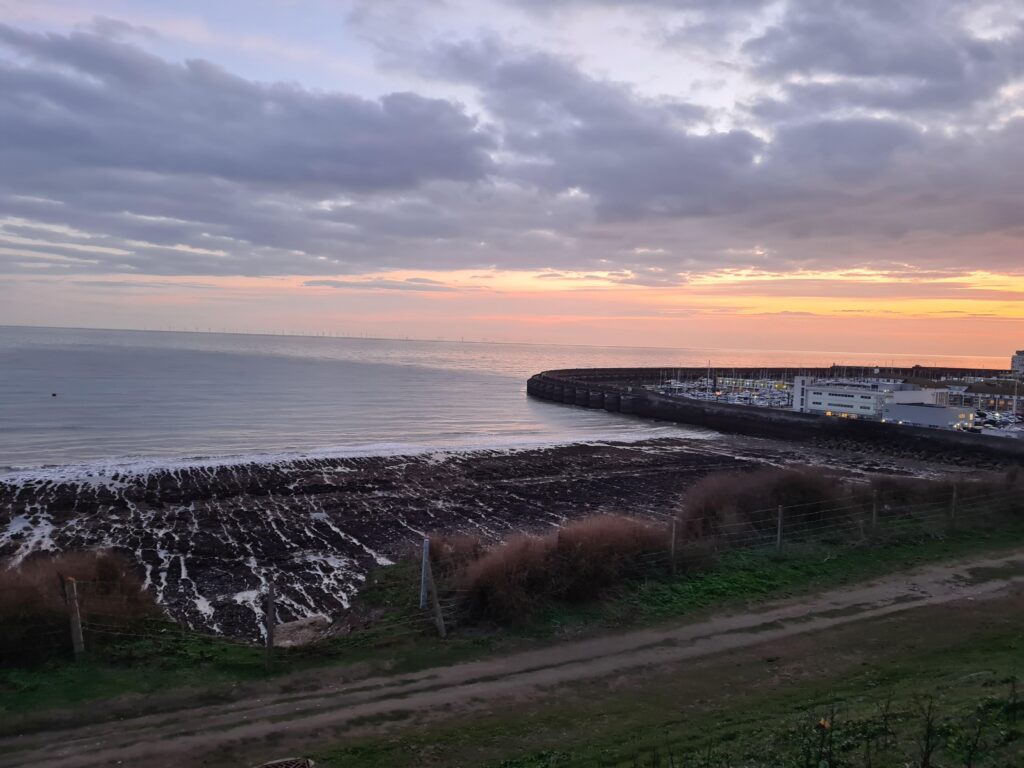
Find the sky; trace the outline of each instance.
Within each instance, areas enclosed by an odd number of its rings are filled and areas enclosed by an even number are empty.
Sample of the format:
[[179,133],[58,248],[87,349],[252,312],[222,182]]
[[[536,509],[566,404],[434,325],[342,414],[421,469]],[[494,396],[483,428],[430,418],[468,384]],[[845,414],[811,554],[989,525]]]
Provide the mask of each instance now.
[[0,324],[296,332],[557,343],[1004,356],[1024,346],[1024,5],[1017,0],[393,0],[0,0]]

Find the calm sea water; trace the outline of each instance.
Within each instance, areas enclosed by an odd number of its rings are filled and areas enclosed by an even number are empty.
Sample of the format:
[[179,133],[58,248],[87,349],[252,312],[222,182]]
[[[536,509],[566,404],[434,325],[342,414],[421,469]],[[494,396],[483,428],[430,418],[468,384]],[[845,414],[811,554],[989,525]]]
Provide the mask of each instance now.
[[[671,435],[707,435],[699,430],[532,400],[525,396],[525,379],[538,371],[558,367],[703,365],[710,359],[717,365],[815,365],[836,362],[943,362],[867,355],[843,355],[841,361],[829,354],[687,349],[614,348],[185,333],[46,329],[0,327],[0,472],[42,466],[114,461],[158,463],[186,459],[301,453],[336,455],[536,445],[611,439],[629,440]],[[978,357],[962,364],[997,366],[1005,362]]]

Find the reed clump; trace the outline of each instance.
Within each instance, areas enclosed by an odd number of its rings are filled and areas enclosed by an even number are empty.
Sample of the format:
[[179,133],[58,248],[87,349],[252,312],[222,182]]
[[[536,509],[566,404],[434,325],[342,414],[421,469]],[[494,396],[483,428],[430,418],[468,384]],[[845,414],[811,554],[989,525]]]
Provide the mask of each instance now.
[[456,591],[467,617],[517,625],[529,621],[541,607],[554,603],[584,603],[596,600],[627,581],[687,574],[715,567],[721,553],[733,549],[811,542],[859,546],[881,539],[942,536],[958,527],[998,527],[1024,514],[1024,479],[1017,473],[937,480],[886,476],[869,480],[810,467],[790,467],[710,474],[687,490],[673,525],[618,515],[599,515],[574,521],[543,535],[515,535],[497,546],[473,536],[431,537],[433,571]]
[[101,615],[106,622],[127,622],[159,613],[152,598],[143,590],[141,581],[124,558],[110,551],[92,550],[33,556],[15,565],[0,563],[0,666],[11,665],[23,666],[70,654],[71,650],[69,622],[68,578],[75,580],[79,608],[82,616]]
[[728,472],[711,474],[698,481],[684,496],[682,509],[677,517],[681,537],[688,541],[717,538],[725,542],[755,534],[768,534],[777,526],[777,509],[781,506],[794,512],[791,524],[795,530],[820,526],[829,512],[850,496],[851,488],[843,478],[812,468],[771,468],[745,472]]
[[601,515],[569,523],[562,528],[540,536],[518,535],[466,562],[456,569],[455,580],[472,615],[505,623],[521,623],[533,615],[538,608],[550,601],[583,602],[595,599],[642,568],[645,556],[664,556],[667,545],[665,527],[632,518],[613,515]]

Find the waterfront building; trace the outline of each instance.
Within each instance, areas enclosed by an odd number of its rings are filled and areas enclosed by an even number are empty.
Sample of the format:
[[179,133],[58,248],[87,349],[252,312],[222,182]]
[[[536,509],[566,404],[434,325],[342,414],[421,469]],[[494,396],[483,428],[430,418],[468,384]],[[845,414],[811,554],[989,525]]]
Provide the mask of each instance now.
[[954,407],[967,407],[979,410],[1024,415],[1024,386],[1019,381],[1010,379],[995,379],[986,381],[956,384],[951,384],[949,388],[949,404]]
[[1024,377],[1024,350],[1017,350],[1011,359],[1011,369],[1014,374],[1019,377]]
[[807,376],[794,377],[792,410],[842,418],[864,418],[877,420],[881,418],[883,409],[892,391],[892,385],[876,381],[854,382],[832,381],[819,381]]
[[924,403],[908,403],[888,402],[883,409],[882,421],[901,425],[945,429],[970,429],[974,427],[975,414],[971,409],[957,408],[952,408],[940,405]]
[[[913,382],[887,379],[839,380],[818,380],[806,376],[795,377],[793,387],[793,410],[833,417],[900,421],[900,418],[886,419],[885,410],[892,406],[921,406],[944,409],[950,406],[950,392],[946,386],[935,382],[927,382],[926,387]],[[933,413],[926,421],[941,421],[941,417]]]

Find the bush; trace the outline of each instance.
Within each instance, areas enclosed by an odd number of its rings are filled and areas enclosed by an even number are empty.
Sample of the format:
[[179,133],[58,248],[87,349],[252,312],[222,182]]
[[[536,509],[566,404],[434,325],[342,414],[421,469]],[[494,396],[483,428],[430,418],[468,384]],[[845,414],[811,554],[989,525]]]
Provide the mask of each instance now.
[[884,514],[908,517],[938,514],[942,510],[950,509],[955,492],[957,496],[961,525],[969,522],[995,524],[1014,519],[1024,511],[1024,484],[1016,471],[1003,474],[972,475],[970,479],[956,478],[933,480],[899,477],[878,477],[871,482],[871,490]]
[[665,528],[630,518],[614,516],[598,516],[571,523],[542,537],[517,536],[490,550],[464,567],[459,574],[459,584],[465,591],[470,610],[476,615],[508,623],[522,623],[542,605],[551,600],[581,602],[596,599],[609,588],[644,569],[644,556],[667,553],[668,542]]
[[708,475],[693,485],[684,497],[683,510],[678,518],[681,538],[690,541],[710,537],[719,537],[725,539],[747,538],[752,534],[772,535],[777,525],[777,509],[779,505],[792,509],[786,530],[795,531],[820,526],[827,510],[841,506],[842,501],[850,497],[851,489],[841,478],[810,468],[773,468],[744,472],[728,472]]
[[[871,510],[873,493],[888,516],[913,522],[922,509],[928,520],[935,520],[932,505],[949,505],[955,487],[971,524],[996,521],[1024,511],[1024,480],[1015,474],[942,481],[883,476],[868,482],[844,479],[815,468],[774,468],[707,475],[688,491],[676,527],[676,573],[686,574],[715,567],[720,549],[774,542],[779,504],[785,507],[784,536],[826,540],[840,534],[840,542],[863,541],[865,522]],[[576,603],[594,600],[628,579],[668,573],[669,532],[664,525],[621,516],[606,515],[580,519],[543,536],[518,535],[489,550],[477,536],[431,537],[431,551],[435,572],[455,582],[472,617],[513,624],[527,622],[537,609],[552,601]],[[910,529],[923,533],[927,528],[921,525]]]
[[879,504],[896,508],[933,502],[949,503],[956,487],[961,493],[975,490],[970,487],[976,483],[960,483],[950,480],[937,481],[914,478],[890,476],[883,476],[872,479],[871,490],[877,494]]
[[142,590],[140,581],[122,557],[106,551],[79,551],[32,557],[12,567],[0,564],[0,666],[22,666],[71,655],[69,608],[64,595],[66,577],[75,578],[81,615],[86,619],[93,614],[102,614],[105,621],[129,621],[158,612],[151,597]]
[[593,599],[625,577],[643,568],[642,560],[645,555],[668,553],[668,533],[663,527],[626,517],[605,515],[586,518],[569,524],[548,536],[554,539],[551,557],[556,566],[553,576],[560,581],[552,586],[555,596],[570,601],[584,601]]
[[487,551],[487,545],[478,537],[464,534],[446,535],[435,535],[430,535],[430,558],[435,571],[435,576],[442,577],[451,577],[470,563],[480,558]]
[[544,539],[523,535],[519,535],[492,549],[461,572],[458,585],[466,591],[466,602],[472,615],[507,623],[520,623],[531,617],[541,602],[549,597],[553,574],[549,570],[548,554],[549,548]]

